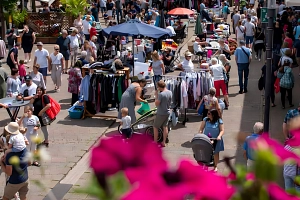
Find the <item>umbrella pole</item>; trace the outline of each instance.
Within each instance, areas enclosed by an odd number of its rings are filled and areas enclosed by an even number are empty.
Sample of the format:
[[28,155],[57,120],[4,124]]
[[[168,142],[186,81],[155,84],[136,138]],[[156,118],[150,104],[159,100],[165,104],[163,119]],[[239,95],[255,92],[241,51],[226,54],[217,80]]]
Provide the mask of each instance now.
[[135,58],[134,45],[134,36],[132,36],[132,45],[133,59],[133,77],[134,75],[134,70],[135,62]]

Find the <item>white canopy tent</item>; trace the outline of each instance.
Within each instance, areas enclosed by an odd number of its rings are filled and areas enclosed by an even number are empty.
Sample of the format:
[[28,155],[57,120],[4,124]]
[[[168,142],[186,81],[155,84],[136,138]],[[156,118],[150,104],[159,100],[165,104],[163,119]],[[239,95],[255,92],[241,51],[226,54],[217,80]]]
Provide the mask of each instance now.
[[300,6],[300,0],[285,0],[285,5],[289,7],[294,6]]

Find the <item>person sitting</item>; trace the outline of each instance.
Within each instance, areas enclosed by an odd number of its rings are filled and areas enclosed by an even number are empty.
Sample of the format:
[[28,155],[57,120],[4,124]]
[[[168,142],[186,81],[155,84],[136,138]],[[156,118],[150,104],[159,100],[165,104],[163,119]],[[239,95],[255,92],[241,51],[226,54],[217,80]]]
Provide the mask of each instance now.
[[192,62],[191,58],[193,54],[189,51],[186,51],[185,53],[185,57],[182,63],[178,64],[177,67],[178,68],[183,71],[188,72],[190,72],[194,70],[194,64]]
[[163,62],[165,66],[170,66],[170,65],[174,58],[174,56],[170,48],[167,47],[164,51],[163,56]]
[[87,64],[89,64],[89,62],[85,59],[87,56],[87,52],[86,51],[82,51],[80,56],[79,57],[78,61],[79,59],[82,63],[82,67],[83,66]]
[[173,36],[177,34],[176,33],[174,29],[169,23],[170,22],[166,22],[166,29],[170,30],[170,32],[171,32]]
[[196,36],[195,41],[193,45],[193,49],[195,54],[199,56],[202,56],[204,53],[204,51],[202,47],[203,42],[201,42],[199,37],[197,37]]

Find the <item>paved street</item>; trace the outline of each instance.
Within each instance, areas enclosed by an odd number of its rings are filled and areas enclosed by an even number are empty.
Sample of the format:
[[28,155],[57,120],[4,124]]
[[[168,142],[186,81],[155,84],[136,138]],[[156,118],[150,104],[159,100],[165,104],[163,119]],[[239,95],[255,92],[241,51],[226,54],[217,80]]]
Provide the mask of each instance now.
[[[50,95],[61,103],[62,109],[55,122],[49,127],[50,139],[50,145],[48,150],[52,160],[42,164],[46,175],[42,175],[40,168],[34,167],[30,167],[29,173],[30,181],[39,180],[43,182],[46,187],[46,191],[40,188],[31,182],[28,199],[36,200],[43,199],[51,189],[58,199],[72,200],[87,199],[94,199],[86,195],[81,195],[74,193],[74,189],[80,187],[85,186],[87,181],[91,174],[88,168],[88,151],[92,145],[96,143],[102,135],[108,137],[116,133],[117,124],[114,120],[94,118],[90,118],[83,120],[69,119],[67,110],[69,107],[71,95],[67,91],[67,75],[63,75],[63,81],[60,93],[54,93],[54,87],[50,77],[48,77],[47,87],[47,91]],[[224,139],[225,147],[225,151],[221,153],[220,158],[219,173],[226,173],[227,170],[222,160],[225,156],[232,157],[232,161],[243,163],[241,144],[237,142],[237,137],[240,132],[251,133],[253,125],[256,121],[262,121],[263,117],[263,98],[262,94],[257,87],[257,83],[260,76],[263,61],[252,60],[249,78],[248,94],[238,94],[239,89],[238,84],[237,69],[233,56],[232,62],[231,76],[229,86],[230,105],[229,110],[225,110],[223,117],[225,129]],[[170,143],[164,150],[165,157],[170,161],[171,165],[175,165],[179,157],[187,157],[193,159],[190,141],[198,131],[200,124],[201,117],[199,117],[190,110],[188,116],[189,120],[184,127],[180,124],[173,128],[169,135]],[[277,107],[271,109],[271,129],[272,137],[282,139],[281,127],[283,118],[288,109],[282,110],[280,104],[280,95],[276,94],[276,101]],[[298,69],[294,69],[296,82],[293,97],[295,106],[300,100],[300,92],[296,93],[299,89],[299,82]],[[7,112],[3,108],[0,112],[0,132],[9,121]],[[193,24],[189,29],[188,39],[185,40],[182,52],[187,50],[187,42],[193,40]],[[5,180],[4,174],[0,181],[0,191],[3,191]],[[53,51],[53,45],[43,45],[49,52]],[[19,58],[24,58],[22,52]],[[20,115],[23,113],[21,108]],[[7,69],[6,65],[2,66]]]

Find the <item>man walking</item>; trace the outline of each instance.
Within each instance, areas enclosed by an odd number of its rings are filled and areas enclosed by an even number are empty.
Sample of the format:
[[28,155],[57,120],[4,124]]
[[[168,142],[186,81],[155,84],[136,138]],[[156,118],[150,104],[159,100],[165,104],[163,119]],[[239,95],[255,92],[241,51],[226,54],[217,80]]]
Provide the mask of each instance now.
[[[171,104],[172,96],[172,92],[167,89],[166,86],[165,82],[161,79],[157,84],[157,89],[158,89],[155,93],[155,97],[156,97],[155,101],[155,105],[157,108],[157,112],[156,117],[154,123],[154,141],[156,141],[157,143],[158,137],[158,129],[162,127],[163,131],[163,142],[160,144],[164,147],[165,147],[167,135],[168,135],[168,127],[169,113],[170,115],[169,109]],[[157,93],[160,92],[159,94]]]
[[236,10],[234,10],[234,14],[232,18],[233,32],[233,34],[235,34],[235,30],[238,25],[239,21],[241,18],[241,17],[238,11]]
[[[68,65],[70,54],[70,38],[68,36],[68,32],[65,30],[62,31],[62,36],[58,37],[57,41],[56,42],[57,45],[59,45],[60,51],[60,52],[63,56],[65,60],[65,69],[62,69],[66,75],[68,69]],[[87,37],[86,40],[88,40]]]
[[[245,42],[246,41],[242,40],[240,42],[240,47],[237,48],[234,54],[235,55],[235,59],[238,67],[238,73],[240,90],[239,93],[241,94],[244,93],[242,92],[247,93],[248,78],[249,72],[249,65],[251,61],[252,57],[251,56],[251,50],[245,47]],[[244,84],[243,81],[243,75],[244,77]]]
[[115,6],[117,18],[117,23],[120,24],[120,20],[122,20],[122,5],[121,0],[116,0],[115,2]]
[[37,50],[35,52],[34,65],[33,63],[34,67],[37,63],[40,66],[39,71],[43,76],[43,78],[46,85],[47,72],[49,60],[49,54],[48,50],[44,49],[43,47],[43,43],[41,42],[37,42]]
[[244,26],[245,26],[246,31],[245,33],[246,47],[252,49],[253,39],[254,41],[255,30],[255,26],[251,21],[251,15],[247,15],[247,20]]
[[18,44],[17,42],[14,47],[13,45],[13,48],[10,49],[8,54],[7,61],[7,65],[11,68],[9,69],[18,68],[18,50],[20,46],[19,42]]
[[15,29],[15,25],[13,24],[11,29],[7,31],[7,34],[5,35],[7,39],[8,43],[8,50],[11,50],[11,47],[12,49],[17,41],[16,37],[18,34],[19,36],[18,31],[19,30]]

